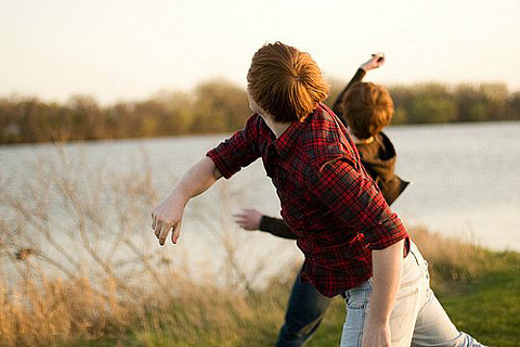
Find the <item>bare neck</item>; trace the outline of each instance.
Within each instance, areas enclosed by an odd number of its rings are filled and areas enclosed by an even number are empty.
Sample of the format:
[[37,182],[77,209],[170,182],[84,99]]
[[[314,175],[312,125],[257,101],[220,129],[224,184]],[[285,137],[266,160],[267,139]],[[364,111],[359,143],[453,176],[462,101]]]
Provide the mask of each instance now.
[[264,116],[263,114],[262,117],[268,126],[273,132],[275,134],[276,138],[279,138],[289,127],[292,123],[291,122],[285,123],[276,122],[274,121],[272,116],[268,115]]

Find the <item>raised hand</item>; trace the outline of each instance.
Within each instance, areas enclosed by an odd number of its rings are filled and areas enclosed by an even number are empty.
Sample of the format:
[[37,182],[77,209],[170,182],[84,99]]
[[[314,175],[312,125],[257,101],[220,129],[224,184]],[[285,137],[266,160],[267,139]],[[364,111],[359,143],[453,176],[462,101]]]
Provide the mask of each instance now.
[[361,65],[360,68],[367,72],[367,71],[378,68],[382,65],[383,65],[385,61],[385,57],[384,53],[380,52],[379,52],[375,54],[372,54],[372,58]]

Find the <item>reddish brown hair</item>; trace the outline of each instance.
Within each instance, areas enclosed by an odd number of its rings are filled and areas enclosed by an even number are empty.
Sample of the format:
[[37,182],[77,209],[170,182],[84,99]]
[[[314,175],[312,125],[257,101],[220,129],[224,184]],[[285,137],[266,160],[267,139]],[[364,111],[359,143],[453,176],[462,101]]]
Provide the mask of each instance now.
[[329,87],[322,78],[321,70],[308,53],[301,52],[295,48],[279,42],[267,44],[260,48],[254,55],[247,75],[248,87],[249,92],[254,101],[264,110],[274,117],[275,122],[287,122],[302,120],[316,108],[319,102],[325,99],[329,92]]
[[389,124],[394,112],[394,105],[391,97],[387,90],[382,86],[371,83],[357,82],[350,89],[344,97],[341,106],[343,114],[348,124],[349,128],[356,137],[360,139],[366,139],[379,133],[383,127]]

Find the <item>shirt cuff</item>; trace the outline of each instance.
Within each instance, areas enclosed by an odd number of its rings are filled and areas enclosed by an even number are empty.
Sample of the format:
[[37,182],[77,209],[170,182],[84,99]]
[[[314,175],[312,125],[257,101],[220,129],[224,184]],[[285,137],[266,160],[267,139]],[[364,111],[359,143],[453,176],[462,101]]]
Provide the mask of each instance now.
[[266,231],[269,232],[271,224],[271,218],[265,215],[262,215],[258,229],[262,231]]
[[226,163],[222,158],[222,157],[218,155],[217,151],[214,148],[206,153],[206,156],[212,159],[216,167],[220,172],[225,179],[229,179],[236,171],[233,171]]
[[265,231],[275,236],[287,239],[296,240],[297,238],[296,236],[289,227],[283,220],[276,218],[270,217],[263,215],[260,221],[259,230]]
[[360,67],[356,72],[352,80],[356,82],[358,82],[362,80],[365,76],[366,75],[366,71]]
[[409,237],[409,236],[404,226],[400,223],[395,228],[389,231],[383,226],[379,227],[385,229],[382,233],[381,237],[368,240],[368,249],[375,250],[384,249],[400,241]]

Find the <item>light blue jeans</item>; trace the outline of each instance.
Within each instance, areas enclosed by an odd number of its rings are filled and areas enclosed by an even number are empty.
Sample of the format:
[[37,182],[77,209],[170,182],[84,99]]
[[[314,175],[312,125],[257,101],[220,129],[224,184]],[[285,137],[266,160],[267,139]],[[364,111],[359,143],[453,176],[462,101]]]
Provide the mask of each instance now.
[[[466,333],[459,332],[449,318],[441,305],[430,288],[429,283],[428,265],[413,242],[411,244],[410,252],[403,262],[402,278],[395,305],[390,318],[390,323],[392,346],[458,346],[483,346]],[[372,278],[360,285],[345,292],[345,299],[347,306],[347,316],[343,328],[340,347],[354,347],[361,346],[363,333],[370,333],[362,331],[370,304],[370,295],[372,291]]]

